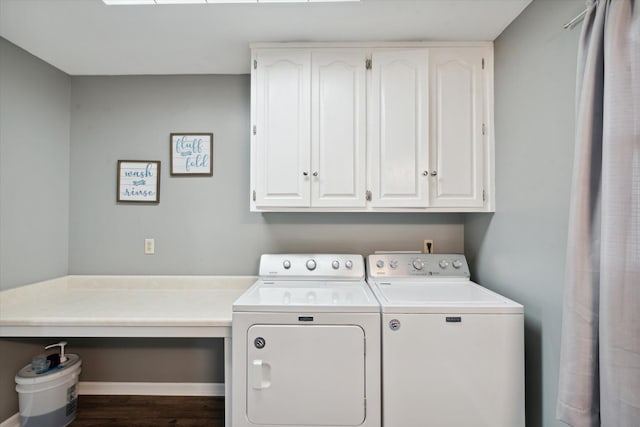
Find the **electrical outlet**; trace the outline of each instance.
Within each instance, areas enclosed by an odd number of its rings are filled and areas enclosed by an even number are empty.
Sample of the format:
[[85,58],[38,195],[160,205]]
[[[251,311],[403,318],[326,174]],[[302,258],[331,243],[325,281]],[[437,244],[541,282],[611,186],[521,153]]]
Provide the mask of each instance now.
[[427,239],[423,241],[423,253],[428,254],[434,253],[435,252],[434,247],[434,241],[430,239]]
[[153,238],[146,238],[144,242],[144,253],[148,255],[156,254],[155,253],[155,242]]

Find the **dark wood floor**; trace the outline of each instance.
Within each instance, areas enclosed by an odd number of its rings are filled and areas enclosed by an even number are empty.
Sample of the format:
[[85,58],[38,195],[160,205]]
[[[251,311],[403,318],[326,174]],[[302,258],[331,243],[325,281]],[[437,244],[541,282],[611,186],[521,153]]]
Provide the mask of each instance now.
[[75,421],[70,425],[74,427],[96,427],[100,426],[117,427],[149,427],[172,426],[197,427],[224,427],[224,397],[147,396],[101,396],[79,395],[77,414]]

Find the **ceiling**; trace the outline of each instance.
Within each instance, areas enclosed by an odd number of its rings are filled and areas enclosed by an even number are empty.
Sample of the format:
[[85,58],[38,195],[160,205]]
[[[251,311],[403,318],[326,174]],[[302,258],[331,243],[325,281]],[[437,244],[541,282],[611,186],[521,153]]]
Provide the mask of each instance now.
[[236,74],[249,72],[249,42],[311,41],[493,41],[532,0],[363,0],[359,2],[178,5],[134,6],[107,6],[100,0],[0,0],[0,35],[38,57],[71,75],[172,74]]

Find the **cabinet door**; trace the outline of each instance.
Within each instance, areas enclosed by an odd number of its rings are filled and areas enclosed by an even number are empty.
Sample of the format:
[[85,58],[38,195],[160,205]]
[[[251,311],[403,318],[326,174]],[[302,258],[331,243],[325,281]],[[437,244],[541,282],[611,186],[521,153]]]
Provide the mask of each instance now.
[[375,51],[372,56],[372,67],[369,115],[368,175],[372,196],[371,207],[426,207],[428,203],[428,177],[423,175],[428,169],[429,160],[428,155],[428,49],[417,49],[415,50],[399,50]]
[[366,203],[365,195],[366,117],[366,56],[363,50],[340,52],[333,51],[323,52],[313,52],[312,57],[312,93],[311,97],[312,123],[312,150],[311,205],[315,207],[364,207]]
[[256,62],[255,79],[254,108],[256,132],[254,139],[254,182],[256,194],[256,206],[265,206],[308,207],[310,202],[310,74],[311,55],[309,51],[289,50],[258,52],[254,58]]
[[484,48],[438,48],[430,50],[431,111],[431,173],[436,175],[431,177],[431,207],[483,207],[483,155],[484,79],[482,67]]

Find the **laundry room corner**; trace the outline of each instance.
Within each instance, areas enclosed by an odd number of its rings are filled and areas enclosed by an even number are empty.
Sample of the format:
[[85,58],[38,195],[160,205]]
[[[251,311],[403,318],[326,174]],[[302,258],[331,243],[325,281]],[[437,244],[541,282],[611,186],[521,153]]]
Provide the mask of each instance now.
[[564,426],[555,417],[560,347],[564,269],[569,208],[569,193],[573,159],[575,74],[580,27],[564,30],[563,25],[584,9],[584,1],[558,1],[536,0],[495,41],[496,104],[496,213],[465,215],[465,252],[469,260],[473,279],[487,287],[519,302],[525,306],[525,338],[527,426]]
[[[69,191],[69,178],[70,76],[30,54],[0,36],[0,291],[68,273]],[[15,391],[14,375],[42,347],[32,342],[17,342],[1,338],[0,343],[0,422],[17,413],[18,397]]]
[[[70,352],[83,357],[79,393],[93,386],[100,398],[131,390],[148,397],[193,397],[194,388],[216,402],[214,418],[204,411],[204,425],[231,426],[231,390],[232,306],[254,281],[342,279],[352,255],[380,262],[394,272],[401,258],[414,275],[435,276],[465,259],[464,278],[518,303],[518,338],[505,340],[518,345],[518,374],[522,374],[522,320],[524,316],[524,411],[517,405],[518,422],[530,427],[563,427],[556,414],[565,260],[574,141],[574,101],[580,25],[565,29],[563,25],[585,9],[585,0],[429,1],[353,0],[147,0],[135,5],[109,0],[0,0],[0,298],[22,288],[24,299],[4,299],[0,315],[0,421],[17,420],[20,407],[14,375],[48,344],[67,339]],[[291,307],[291,289],[275,296],[267,285],[265,302],[281,311],[268,314],[260,304],[236,305],[236,335],[254,316],[306,325],[329,316],[334,325],[344,325],[363,314],[384,313],[373,289],[371,304],[359,308],[349,293],[347,315],[331,308],[319,316],[307,304],[324,295],[334,304],[342,294],[319,286],[302,293],[304,314]],[[175,167],[174,135],[210,135],[210,171],[188,174]],[[121,201],[121,162],[158,165],[151,184],[156,200]],[[253,356],[279,338],[279,327],[245,332]],[[41,309],[51,301],[33,292],[58,279],[67,293],[57,293],[61,314]],[[268,368],[257,355],[246,367],[257,381],[267,381]],[[261,255],[274,255],[277,267],[259,279]],[[363,415],[359,401],[346,405],[350,426]],[[299,398],[298,373],[287,378],[286,395]],[[335,415],[327,411],[316,418],[295,414],[295,422],[306,425]],[[295,254],[305,275],[287,277],[293,258],[284,254]],[[345,327],[344,342],[361,342],[360,331]],[[282,97],[267,107],[264,94],[275,87]],[[384,90],[376,84],[386,69],[394,76]],[[258,144],[283,140],[276,148],[256,154]],[[255,419],[272,421],[271,407],[265,404]],[[384,413],[384,401],[370,402],[369,414]],[[265,83],[267,64],[274,65],[275,84]],[[460,315],[447,313],[447,326],[460,326]],[[373,427],[391,427],[375,414],[368,422]],[[19,305],[32,310],[23,317],[3,316],[2,311],[22,314]],[[323,342],[307,334],[301,341],[319,347]],[[263,132],[270,113],[275,137]],[[393,318],[385,326],[388,334],[402,319]],[[522,380],[517,378],[518,402],[522,403]],[[324,83],[329,103],[319,102]],[[314,264],[324,259],[327,276]],[[76,335],[57,336],[60,329]],[[319,348],[310,360],[327,351]]]

